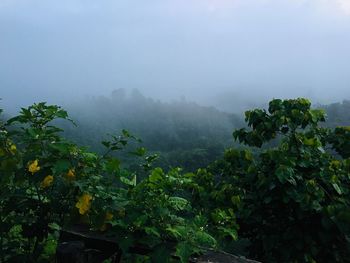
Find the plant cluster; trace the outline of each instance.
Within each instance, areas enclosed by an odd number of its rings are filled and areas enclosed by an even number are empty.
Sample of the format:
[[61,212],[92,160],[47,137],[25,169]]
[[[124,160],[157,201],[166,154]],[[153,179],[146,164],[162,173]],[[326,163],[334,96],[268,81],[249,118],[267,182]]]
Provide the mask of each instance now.
[[213,247],[216,243],[215,239],[207,232],[206,218],[191,208],[190,195],[185,191],[192,182],[191,175],[182,175],[179,168],[166,173],[159,168],[152,169],[151,164],[157,156],[146,156],[145,148],[139,148],[132,154],[141,157],[139,162],[149,176],[139,181],[136,173],[121,168],[120,161],[110,155],[115,151],[123,149],[130,140],[136,139],[125,130],[121,136],[112,136],[112,140],[102,142],[106,149],[105,154],[98,155],[65,140],[59,134],[62,130],[50,124],[55,118],[68,119],[67,112],[56,106],[48,106],[44,102],[22,109],[20,115],[9,120],[0,126],[0,171],[1,175],[0,208],[0,262],[48,262],[53,253],[59,229],[76,224],[84,225],[95,231],[105,232],[116,237],[125,257],[132,246],[144,246],[152,252],[145,257],[161,263],[175,255],[183,262],[187,261],[189,256],[200,251],[200,246]]

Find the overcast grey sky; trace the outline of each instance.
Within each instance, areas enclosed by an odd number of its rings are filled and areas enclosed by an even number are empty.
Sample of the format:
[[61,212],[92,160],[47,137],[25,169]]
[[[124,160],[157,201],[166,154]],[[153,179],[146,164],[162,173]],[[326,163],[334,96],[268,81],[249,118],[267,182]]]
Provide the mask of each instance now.
[[137,88],[147,95],[163,98],[177,98],[183,95],[190,99],[214,104],[220,102],[228,104],[235,95],[242,101],[254,98],[307,96],[320,101],[332,101],[350,98],[350,0],[112,0],[0,0],[0,95],[4,107],[27,104],[33,101],[46,100],[58,103],[73,97],[95,94],[109,94],[111,90],[118,88]]

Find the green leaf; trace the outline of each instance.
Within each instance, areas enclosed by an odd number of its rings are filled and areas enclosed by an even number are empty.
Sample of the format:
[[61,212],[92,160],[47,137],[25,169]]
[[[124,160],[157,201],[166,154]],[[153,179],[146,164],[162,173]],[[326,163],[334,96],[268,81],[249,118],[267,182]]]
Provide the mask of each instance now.
[[101,144],[105,146],[107,148],[109,148],[111,144],[111,142],[109,141],[102,141]]
[[334,183],[332,185],[336,192],[340,195],[342,194],[342,190],[340,188],[338,184]]
[[144,229],[146,233],[146,234],[151,235],[153,235],[159,238],[161,237],[160,232],[156,229],[158,228],[152,227],[145,227]]
[[135,173],[134,175],[133,173],[132,178],[133,179],[129,179],[123,176],[120,177],[120,181],[127,185],[132,186],[136,186],[137,182],[137,178]]
[[170,204],[175,210],[180,211],[184,210],[189,207],[189,203],[186,199],[179,197],[170,197],[168,200]]
[[233,228],[219,227],[218,226],[218,230],[224,235],[222,236],[227,236],[231,237],[235,242],[238,239],[238,235],[237,230]]
[[137,148],[134,152],[131,152],[129,153],[137,156],[141,156],[140,157],[145,155],[147,151],[146,148],[142,147]]
[[57,110],[56,116],[59,118],[63,118],[64,119],[68,118],[68,114],[67,111],[63,110],[59,110],[58,112]]
[[308,139],[304,139],[304,144],[308,146],[315,146],[316,144],[316,139],[315,138],[312,138]]
[[179,242],[176,247],[176,251],[175,255],[179,257],[181,262],[183,263],[187,263],[190,257],[193,253],[194,251],[191,245],[185,242]]
[[120,161],[118,159],[114,158],[113,159],[109,159],[106,164],[106,168],[107,172],[111,173],[119,171],[120,167]]
[[[209,234],[201,230],[195,233],[195,238],[197,243],[203,246],[205,246],[214,247],[216,244],[217,243],[214,237],[213,237]],[[236,232],[236,236],[237,238],[237,234]]]
[[63,173],[67,172],[67,169],[68,171],[70,167],[71,169],[71,163],[67,160],[65,160],[61,159],[63,160],[59,160],[54,164],[53,168],[53,171],[56,173]]
[[51,146],[51,148],[60,152],[65,155],[69,154],[71,146],[70,144],[66,143],[53,143],[49,145],[50,148]]
[[163,170],[160,168],[155,168],[151,173],[149,177],[149,181],[153,183],[158,182],[156,181],[161,181],[163,178]]
[[278,179],[282,184],[288,181],[289,182],[294,185],[296,185],[296,182],[294,178],[293,179],[294,172],[292,168],[290,167],[284,166],[286,165],[280,165],[275,172],[275,176],[276,175]]
[[239,195],[236,195],[231,197],[231,201],[233,205],[237,206],[241,203],[241,199]]
[[170,249],[163,245],[162,245],[155,248],[153,253],[151,254],[151,258],[152,262],[159,263],[165,263],[172,262],[171,259],[171,251]]
[[127,236],[123,238],[118,240],[118,245],[121,249],[123,252],[123,253],[127,254],[129,252],[129,248],[133,245],[135,241],[133,237],[129,236]]
[[186,229],[182,226],[174,226],[172,227],[167,227],[166,230],[167,231],[171,234],[174,238],[179,239],[182,237],[186,234]]

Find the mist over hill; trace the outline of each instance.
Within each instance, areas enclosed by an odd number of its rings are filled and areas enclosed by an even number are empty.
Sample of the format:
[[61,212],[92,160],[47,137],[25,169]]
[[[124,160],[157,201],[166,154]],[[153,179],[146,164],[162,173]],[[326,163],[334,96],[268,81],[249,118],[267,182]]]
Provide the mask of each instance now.
[[142,139],[142,146],[147,148],[151,152],[161,153],[161,165],[166,166],[177,166],[181,164],[188,168],[196,168],[207,165],[222,154],[223,150],[233,144],[232,131],[244,125],[242,116],[220,111],[213,107],[201,106],[194,102],[187,101],[184,99],[171,102],[164,102],[147,97],[137,90],[129,92],[123,89],[117,89],[109,96],[90,97],[64,106],[69,111],[71,118],[77,123],[76,127],[68,123],[61,123],[66,137],[101,153],[104,148],[101,143],[101,139],[109,139],[108,134],[119,134],[122,129],[126,129],[134,135]]
[[[78,100],[63,105],[68,111],[71,118],[76,122],[77,126],[65,122],[60,124],[63,128],[65,136],[81,145],[86,146],[95,151],[103,152],[104,148],[100,141],[111,138],[108,134],[118,135],[124,128],[143,141],[140,146],[147,148],[151,153],[160,153],[160,158],[158,165],[165,167],[183,166],[191,170],[206,166],[222,155],[223,150],[237,144],[233,141],[232,132],[236,129],[245,127],[243,109],[234,113],[225,112],[214,107],[203,106],[197,103],[183,99],[166,102],[148,97],[137,90],[128,91],[124,89],[113,90],[109,96],[87,97],[83,100]],[[314,107],[324,108],[327,112],[328,116],[326,125],[333,127],[339,125],[350,125],[349,101],[324,105],[314,103]],[[231,99],[232,108],[242,102]],[[127,163],[128,158],[124,156]],[[266,108],[266,103],[262,105]]]

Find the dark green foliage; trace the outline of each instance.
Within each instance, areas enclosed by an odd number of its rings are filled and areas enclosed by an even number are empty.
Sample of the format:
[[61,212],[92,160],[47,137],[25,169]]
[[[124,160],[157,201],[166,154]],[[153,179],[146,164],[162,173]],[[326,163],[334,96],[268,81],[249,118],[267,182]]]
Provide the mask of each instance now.
[[0,205],[0,262],[46,262],[53,257],[59,229],[77,224],[83,225],[92,230],[104,232],[118,240],[125,258],[130,256],[129,249],[136,246],[142,246],[151,252],[143,257],[143,261],[164,262],[176,255],[181,262],[187,262],[190,256],[202,251],[202,246],[216,247],[216,240],[208,233],[207,218],[192,208],[190,190],[194,183],[192,174],[182,174],[181,169],[174,169],[166,173],[160,168],[152,168],[152,164],[158,156],[148,154],[144,148],[136,148],[130,156],[136,158],[143,170],[144,179],[140,178],[138,171],[121,168],[120,160],[114,157],[111,153],[124,149],[131,140],[139,140],[124,129],[119,136],[111,135],[111,140],[102,141],[106,151],[101,155],[96,154],[65,140],[59,135],[60,129],[52,125],[53,120],[59,118],[68,119],[67,113],[59,107],[40,103],[21,110],[20,115],[8,120],[6,124],[0,123],[0,172],[1,176]]
[[[59,129],[49,124],[55,118],[67,119],[67,113],[58,106],[48,106],[44,103],[39,103],[27,108],[23,108],[20,115],[9,120],[0,129],[0,169],[1,177],[0,206],[0,233],[1,237],[0,252],[2,262],[45,262],[45,252],[48,248],[48,244],[43,240],[52,240],[56,233],[55,223],[63,220],[62,216],[68,213],[74,200],[69,200],[72,188],[63,188],[64,184],[57,183],[57,188],[51,188],[49,193],[45,189],[48,185],[43,186],[44,177],[51,176],[54,169],[40,163],[58,164],[64,158],[69,165],[68,157],[73,163],[74,159],[69,157],[69,150],[74,146],[58,136]],[[33,169],[37,167],[37,171],[30,169],[30,164],[37,159],[41,160]],[[25,124],[19,129],[11,128],[13,123]]]
[[329,135],[328,141],[332,144],[333,149],[337,151],[343,158],[350,158],[350,126],[346,126],[348,127],[337,127],[335,128],[333,133]]
[[[264,262],[347,262],[350,255],[348,238],[350,221],[350,180],[349,176],[350,164],[347,154],[348,134],[345,129],[339,129],[331,130],[318,127],[318,121],[325,121],[325,113],[320,110],[312,110],[310,102],[304,99],[295,100],[274,100],[270,102],[268,113],[264,110],[254,110],[246,113],[246,120],[251,130],[242,129],[234,132],[234,137],[245,144],[260,147],[264,143],[278,136],[282,136],[278,147],[266,149],[253,156],[248,150],[230,150],[226,152],[224,161],[217,164],[217,169],[221,170],[223,180],[227,181],[236,186],[242,203],[237,215],[238,224],[240,225],[239,236],[250,240],[251,244],[249,250],[251,256],[260,259]],[[343,158],[337,158],[325,149],[329,144],[341,154]]]
[[[228,126],[220,130],[218,123],[231,117],[214,111],[183,102],[176,106],[158,103],[137,94],[128,99],[134,103],[130,114],[115,107],[115,103],[125,108],[127,98],[120,92],[114,94],[114,99],[101,99],[96,116],[81,116],[83,130],[79,130],[82,144],[87,139],[94,139],[102,132],[118,128],[111,113],[120,115],[118,120],[125,120],[139,116],[134,123],[141,121],[145,127],[152,127],[148,131],[135,124],[140,134],[144,132],[155,146],[149,153],[136,137],[124,129],[120,135],[107,135],[99,148],[101,154],[92,153],[60,137],[62,130],[53,125],[55,118],[68,119],[67,112],[56,106],[51,106],[41,103],[22,109],[20,115],[0,124],[0,262],[46,262],[52,259],[56,244],[58,230],[62,227],[77,223],[118,238],[125,260],[136,260],[134,255],[129,255],[129,249],[135,246],[146,247],[151,253],[137,260],[152,262],[172,262],[175,255],[182,262],[187,262],[190,255],[202,252],[202,246],[219,248],[266,262],[348,262],[350,257],[350,131],[349,127],[326,128],[321,124],[327,118],[323,110],[311,109],[311,103],[307,99],[284,100],[272,100],[267,110],[259,109],[246,112],[247,128],[236,130],[233,134],[234,138],[244,144],[245,148],[225,150],[224,159],[190,174],[186,170],[204,166],[219,156],[225,144],[225,133]],[[186,166],[184,172],[182,168],[165,169],[152,167],[158,162],[165,168],[181,164]],[[128,155],[118,158],[116,152],[127,151]],[[162,157],[155,154],[156,150],[166,152]],[[130,168],[125,170],[122,161],[128,162]],[[101,114],[106,117],[102,120],[98,119]],[[187,115],[198,110],[199,114]],[[211,116],[203,117],[203,112]],[[85,118],[93,123],[84,122]]]

